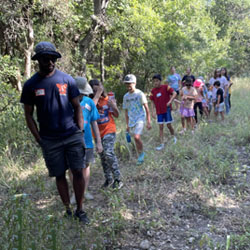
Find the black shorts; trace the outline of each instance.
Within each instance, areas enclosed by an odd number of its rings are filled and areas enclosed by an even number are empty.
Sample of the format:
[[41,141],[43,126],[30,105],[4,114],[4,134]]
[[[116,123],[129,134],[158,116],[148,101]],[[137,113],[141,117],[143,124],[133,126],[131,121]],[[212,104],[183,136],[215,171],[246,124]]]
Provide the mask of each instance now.
[[68,168],[73,169],[80,169],[85,167],[84,160],[85,153],[84,134],[80,130],[70,136],[62,139],[56,139],[50,140],[42,138],[40,144],[42,148],[44,158],[49,172],[49,176],[54,177],[63,175]]
[[180,93],[179,90],[175,90],[175,92],[177,93],[177,97]]

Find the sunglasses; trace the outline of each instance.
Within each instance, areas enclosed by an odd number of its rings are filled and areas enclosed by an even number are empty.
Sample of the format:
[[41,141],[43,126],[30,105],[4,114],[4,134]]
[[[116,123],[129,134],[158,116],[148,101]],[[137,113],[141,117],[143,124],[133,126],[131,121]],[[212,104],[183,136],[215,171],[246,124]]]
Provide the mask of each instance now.
[[54,63],[58,60],[57,59],[56,57],[51,57],[45,56],[47,57],[44,56],[39,59],[43,62],[41,63],[48,64],[50,62]]

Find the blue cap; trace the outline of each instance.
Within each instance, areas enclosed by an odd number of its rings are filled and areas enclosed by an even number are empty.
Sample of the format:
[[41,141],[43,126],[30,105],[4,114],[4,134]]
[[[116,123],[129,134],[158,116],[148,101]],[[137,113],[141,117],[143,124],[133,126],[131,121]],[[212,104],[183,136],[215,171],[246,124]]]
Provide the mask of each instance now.
[[44,41],[38,43],[35,48],[35,53],[36,53],[32,58],[32,60],[37,60],[43,55],[51,55],[55,57],[56,58],[61,58],[61,54],[58,52],[57,52],[55,47],[52,43]]

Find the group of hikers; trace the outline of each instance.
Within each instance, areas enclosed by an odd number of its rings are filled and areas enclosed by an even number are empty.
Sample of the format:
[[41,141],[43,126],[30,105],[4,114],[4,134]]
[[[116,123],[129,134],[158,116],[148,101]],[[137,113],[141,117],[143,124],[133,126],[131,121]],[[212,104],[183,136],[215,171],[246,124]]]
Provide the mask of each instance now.
[[[94,161],[94,138],[96,151],[99,154],[105,178],[102,188],[120,189],[123,185],[118,162],[114,149],[116,137],[116,126],[114,118],[120,116],[113,92],[107,93],[99,80],[93,79],[88,82],[85,77],[79,77],[73,78],[55,68],[56,60],[62,56],[51,42],[39,42],[35,48],[35,55],[31,58],[38,61],[39,69],[24,85],[20,102],[24,104],[24,109],[27,126],[42,149],[44,159],[50,176],[55,178],[58,191],[66,210],[65,215],[77,219],[86,225],[90,222],[83,208],[83,199],[93,199],[92,195],[87,191],[90,177],[90,166]],[[206,115],[209,120],[212,107],[216,117],[219,112],[224,120],[224,104],[226,108],[226,114],[230,109],[230,91],[231,83],[225,68],[215,71],[214,77],[210,79],[209,83],[205,84],[202,76],[197,79],[191,74],[191,69],[187,68],[187,74],[181,79],[180,75],[175,72],[175,68],[171,66],[171,72],[164,85],[161,74],[155,74],[152,78],[154,86],[150,94],[151,108],[150,112],[146,95],[140,90],[136,88],[136,76],[132,74],[126,75],[123,81],[129,91],[124,95],[122,108],[125,110],[126,134],[127,141],[130,142],[133,135],[138,156],[137,165],[141,165],[144,161],[145,154],[141,137],[145,123],[148,130],[151,130],[151,117],[156,118],[159,125],[160,144],[155,150],[164,150],[163,128],[165,123],[173,137],[173,144],[177,141],[172,124],[172,108],[181,113],[182,129],[181,133],[185,133],[189,127],[193,134],[195,127],[198,123],[197,111],[198,107],[201,116]],[[70,198],[66,174],[69,168],[69,177],[74,190],[74,195]],[[33,115],[35,106],[39,125],[39,129]],[[76,210],[72,211],[71,204],[76,203]]]

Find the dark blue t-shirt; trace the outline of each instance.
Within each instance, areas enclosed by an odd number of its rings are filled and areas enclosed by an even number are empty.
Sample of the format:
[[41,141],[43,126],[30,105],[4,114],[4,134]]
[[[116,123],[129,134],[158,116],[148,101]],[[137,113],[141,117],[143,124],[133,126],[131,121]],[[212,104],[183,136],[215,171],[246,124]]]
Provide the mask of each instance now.
[[64,137],[68,136],[72,134],[79,129],[74,119],[74,111],[72,106],[70,100],[76,97],[80,94],[77,86],[74,79],[69,75],[58,70],[55,70],[55,72],[52,76],[48,77],[44,77],[37,73],[32,76],[24,85],[22,92],[21,99],[21,103],[29,105],[36,105],[37,115],[40,130],[39,133],[41,137],[51,138]]

